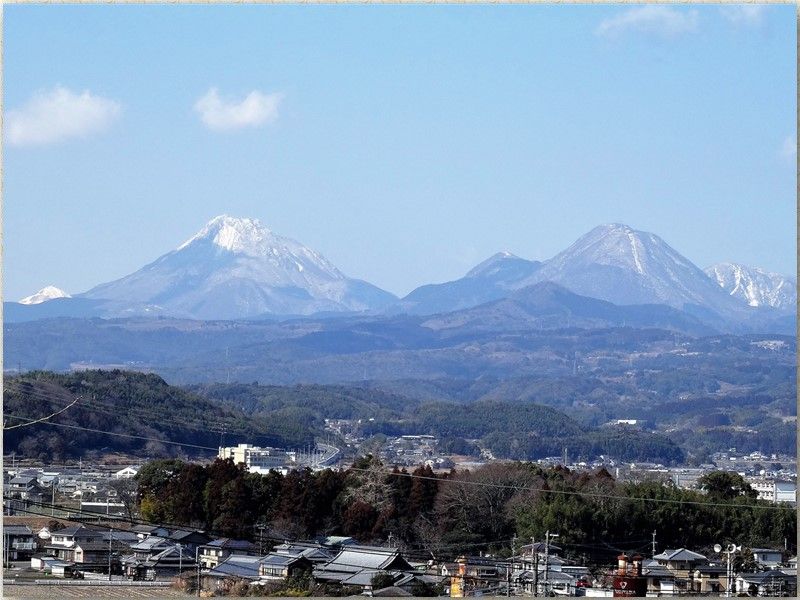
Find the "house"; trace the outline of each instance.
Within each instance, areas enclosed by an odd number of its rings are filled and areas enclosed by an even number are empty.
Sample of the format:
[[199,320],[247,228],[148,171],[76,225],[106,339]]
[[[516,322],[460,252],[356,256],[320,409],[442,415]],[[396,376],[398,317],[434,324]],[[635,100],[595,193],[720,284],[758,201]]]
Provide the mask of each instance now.
[[[173,543],[159,536],[151,535],[129,546],[129,550],[131,554],[126,555],[121,558],[121,563],[123,574],[136,580],[143,580],[150,576],[154,577],[156,564],[149,562],[152,558],[159,555],[165,551],[175,547]],[[193,560],[195,555],[190,555]]]
[[797,591],[797,581],[796,576],[792,576],[777,569],[755,573],[745,573],[739,574],[736,578],[736,594],[746,594],[750,596],[781,596],[796,597]]
[[[643,561],[643,565],[642,576],[647,578],[647,592],[651,594],[662,595],[676,595],[678,589],[674,572],[661,565],[658,561],[650,559]],[[688,582],[684,580],[683,584],[684,590],[687,586]]]
[[175,530],[165,537],[169,540],[183,547],[183,552],[189,552],[194,557],[198,547],[209,543],[212,538],[203,532],[195,530]]
[[678,549],[668,549],[661,553],[652,557],[662,566],[673,572],[676,576],[688,579],[696,568],[709,563],[708,559],[703,555],[684,548]]
[[[458,568],[457,573],[450,576],[450,597],[464,597],[470,595],[490,595],[498,590],[501,585],[505,586],[507,574],[507,569],[494,560],[482,557],[468,557],[462,556],[457,559]],[[522,576],[520,580],[524,582],[528,579]]]
[[22,525],[8,525],[3,527],[4,548],[10,560],[25,560],[31,557],[36,548],[33,532],[28,526]]
[[165,528],[153,525],[136,525],[130,530],[136,533],[140,540],[143,540],[151,535],[158,536],[164,538],[169,534],[169,531]]
[[122,573],[121,558],[129,549],[128,544],[117,540],[98,540],[85,542],[77,542],[72,550],[72,561],[83,571],[90,571],[108,573],[110,568],[111,573]]
[[4,507],[8,514],[12,514],[18,510],[24,510],[33,502],[42,502],[45,498],[45,494],[46,490],[40,485],[35,475],[17,475],[4,484]]
[[92,529],[80,525],[66,528],[51,532],[49,544],[44,547],[46,551],[62,561],[75,562],[75,549],[77,545],[81,544],[85,545],[94,542],[103,542],[103,531]]
[[709,593],[717,594],[721,592],[727,591],[727,564],[719,564],[717,565],[705,565],[697,567],[694,571],[691,583],[691,591],[704,594]]
[[198,546],[198,560],[202,568],[210,569],[215,567],[221,562],[233,554],[242,555],[257,555],[257,548],[253,543],[242,540],[235,540],[228,538],[220,538],[203,545]]
[[305,574],[310,574],[313,568],[313,563],[307,558],[303,556],[289,556],[275,553],[271,553],[266,556],[261,558],[258,573],[260,578],[264,580],[282,580],[299,577]]
[[[414,569],[400,554],[396,548],[375,547],[350,544],[343,547],[334,558],[326,563],[315,565],[312,575],[317,582],[346,584],[344,582],[363,571],[378,572],[410,572]],[[368,586],[361,586],[371,588],[371,578]]]
[[253,583],[260,580],[260,568],[263,557],[240,555],[232,555],[218,564],[215,568],[202,571],[201,576],[201,588],[225,595],[237,582],[246,581]]
[[289,556],[297,557],[302,556],[311,561],[314,565],[327,563],[333,558],[334,554],[328,549],[319,544],[311,542],[286,542],[277,546],[273,549],[273,553]]
[[754,560],[763,568],[772,569],[781,565],[783,560],[783,552],[777,549],[759,548],[752,548]]
[[169,579],[188,570],[193,570],[197,567],[194,554],[188,552],[179,545],[170,544],[167,548],[143,558],[138,558],[134,555],[123,558],[122,563],[126,575],[136,580],[156,581]]

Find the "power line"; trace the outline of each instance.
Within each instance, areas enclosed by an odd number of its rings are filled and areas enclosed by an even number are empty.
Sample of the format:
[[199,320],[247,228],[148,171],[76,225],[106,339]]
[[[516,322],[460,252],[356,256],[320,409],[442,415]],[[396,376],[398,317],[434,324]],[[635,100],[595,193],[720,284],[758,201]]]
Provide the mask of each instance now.
[[[50,426],[54,426],[97,433],[106,435],[145,440],[174,445],[190,447],[207,450],[218,451],[218,448],[205,446],[183,442],[179,442],[157,438],[107,431],[60,423],[43,422],[39,424]],[[33,420],[21,416],[6,414],[6,417],[18,419],[29,422]]]
[[64,412],[77,403],[80,399],[80,397],[76,397],[71,403],[59,410],[51,414],[41,418],[34,420],[30,420],[26,423],[22,423],[17,425],[9,426],[4,426],[2,430],[8,430],[23,427],[34,425],[40,423],[44,423],[50,419]]
[[[541,487],[531,487],[523,485],[511,485],[442,477],[433,477],[398,471],[387,470],[383,471],[388,475],[404,477],[463,485],[469,485],[517,491],[527,491],[599,499],[606,499],[636,502],[636,501],[666,504],[715,507],[737,509],[753,509],[788,510],[786,507],[770,504],[759,505],[755,504],[735,504],[696,500],[689,500],[662,498],[651,498],[572,490],[563,490]],[[140,439],[207,450],[219,450],[217,448],[142,436],[105,431],[64,424],[54,423],[43,421],[44,425],[58,426],[129,438]],[[372,471],[351,466],[347,470],[358,472],[371,473]],[[221,433],[217,430],[195,428],[195,430],[207,433]],[[11,418],[30,420],[24,417],[12,415],[5,415]],[[158,421],[152,421],[162,425],[166,424]]]
[[[93,403],[85,400],[80,404],[81,409],[117,417],[124,413],[131,416],[142,418],[147,418],[150,422],[155,423],[171,428],[177,425],[181,428],[206,433],[220,433],[216,430],[200,427],[184,418],[171,417],[169,422],[157,421],[152,419],[153,414],[144,407],[126,406],[123,411],[120,407],[103,404],[95,399]],[[267,440],[271,443],[276,443],[280,437],[280,433],[270,436],[256,433],[241,427],[231,427],[237,419],[237,415],[225,415],[223,424],[226,428],[226,432],[247,437]],[[31,390],[18,390],[19,393],[23,393],[48,402],[55,402],[60,399],[44,392],[38,392]],[[202,423],[202,418],[198,417],[199,421],[207,427],[220,424],[218,423]]]

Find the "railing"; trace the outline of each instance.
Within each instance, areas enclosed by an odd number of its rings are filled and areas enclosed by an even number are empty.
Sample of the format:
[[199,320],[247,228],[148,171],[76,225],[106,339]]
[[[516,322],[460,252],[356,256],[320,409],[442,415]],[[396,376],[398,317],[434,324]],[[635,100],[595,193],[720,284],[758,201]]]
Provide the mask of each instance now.
[[33,542],[28,542],[14,541],[10,544],[12,549],[21,550],[33,550],[36,548],[36,544]]

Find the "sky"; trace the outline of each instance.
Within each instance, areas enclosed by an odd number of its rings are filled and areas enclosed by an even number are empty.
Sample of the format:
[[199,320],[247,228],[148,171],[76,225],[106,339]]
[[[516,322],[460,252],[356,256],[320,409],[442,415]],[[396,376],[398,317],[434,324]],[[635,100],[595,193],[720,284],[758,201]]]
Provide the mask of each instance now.
[[422,284],[454,280],[498,250],[537,260],[549,259],[598,224],[617,222],[655,233],[701,268],[720,262],[736,262],[790,275],[796,272],[796,19],[794,6],[608,5],[417,6],[150,5],[6,5],[3,10],[3,296],[14,301],[50,284],[74,294],[130,273],[180,245],[217,214],[257,218],[269,228],[319,251],[349,276],[363,279],[401,296]]

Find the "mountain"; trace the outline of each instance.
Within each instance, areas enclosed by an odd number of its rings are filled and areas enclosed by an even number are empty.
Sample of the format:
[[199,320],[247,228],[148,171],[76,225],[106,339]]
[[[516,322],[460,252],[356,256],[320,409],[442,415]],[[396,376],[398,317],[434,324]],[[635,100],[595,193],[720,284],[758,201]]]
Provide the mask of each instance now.
[[476,332],[492,332],[566,328],[601,328],[620,327],[655,328],[679,331],[694,335],[713,335],[716,331],[695,317],[680,310],[665,305],[616,305],[609,302],[573,293],[564,287],[551,281],[546,281],[518,290],[508,297],[468,309],[431,317],[422,325],[437,331],[446,330],[462,330]]
[[553,281],[580,295],[589,296],[622,305],[639,304],[663,304],[684,310],[689,310],[712,323],[720,317],[739,319],[743,317],[746,308],[726,293],[699,268],[676,251],[655,234],[635,230],[623,224],[607,224],[594,228],[563,251],[544,263],[532,276],[520,282],[521,287],[544,281]]
[[541,262],[522,259],[507,252],[499,252],[470,270],[463,278],[448,283],[424,285],[414,290],[392,308],[400,312],[423,315],[447,312],[467,308],[508,296],[518,282],[534,274],[541,266]]
[[40,304],[57,298],[70,298],[71,296],[64,291],[54,286],[46,286],[37,292],[20,300],[19,299],[19,304],[30,305]]
[[733,263],[720,263],[704,269],[706,274],[731,296],[738,299],[752,307],[762,307],[766,306],[781,310],[795,312],[797,305],[797,283],[795,278],[779,274],[768,272],[756,267],[750,267]]
[[394,302],[396,297],[364,281],[348,278],[324,257],[300,243],[272,232],[256,219],[238,218],[223,215],[213,219],[195,235],[177,248],[137,271],[116,281],[99,285],[79,297],[138,305],[151,305],[154,312],[199,319],[233,319],[254,317],[267,314],[306,315],[321,312],[355,312],[380,309]]

